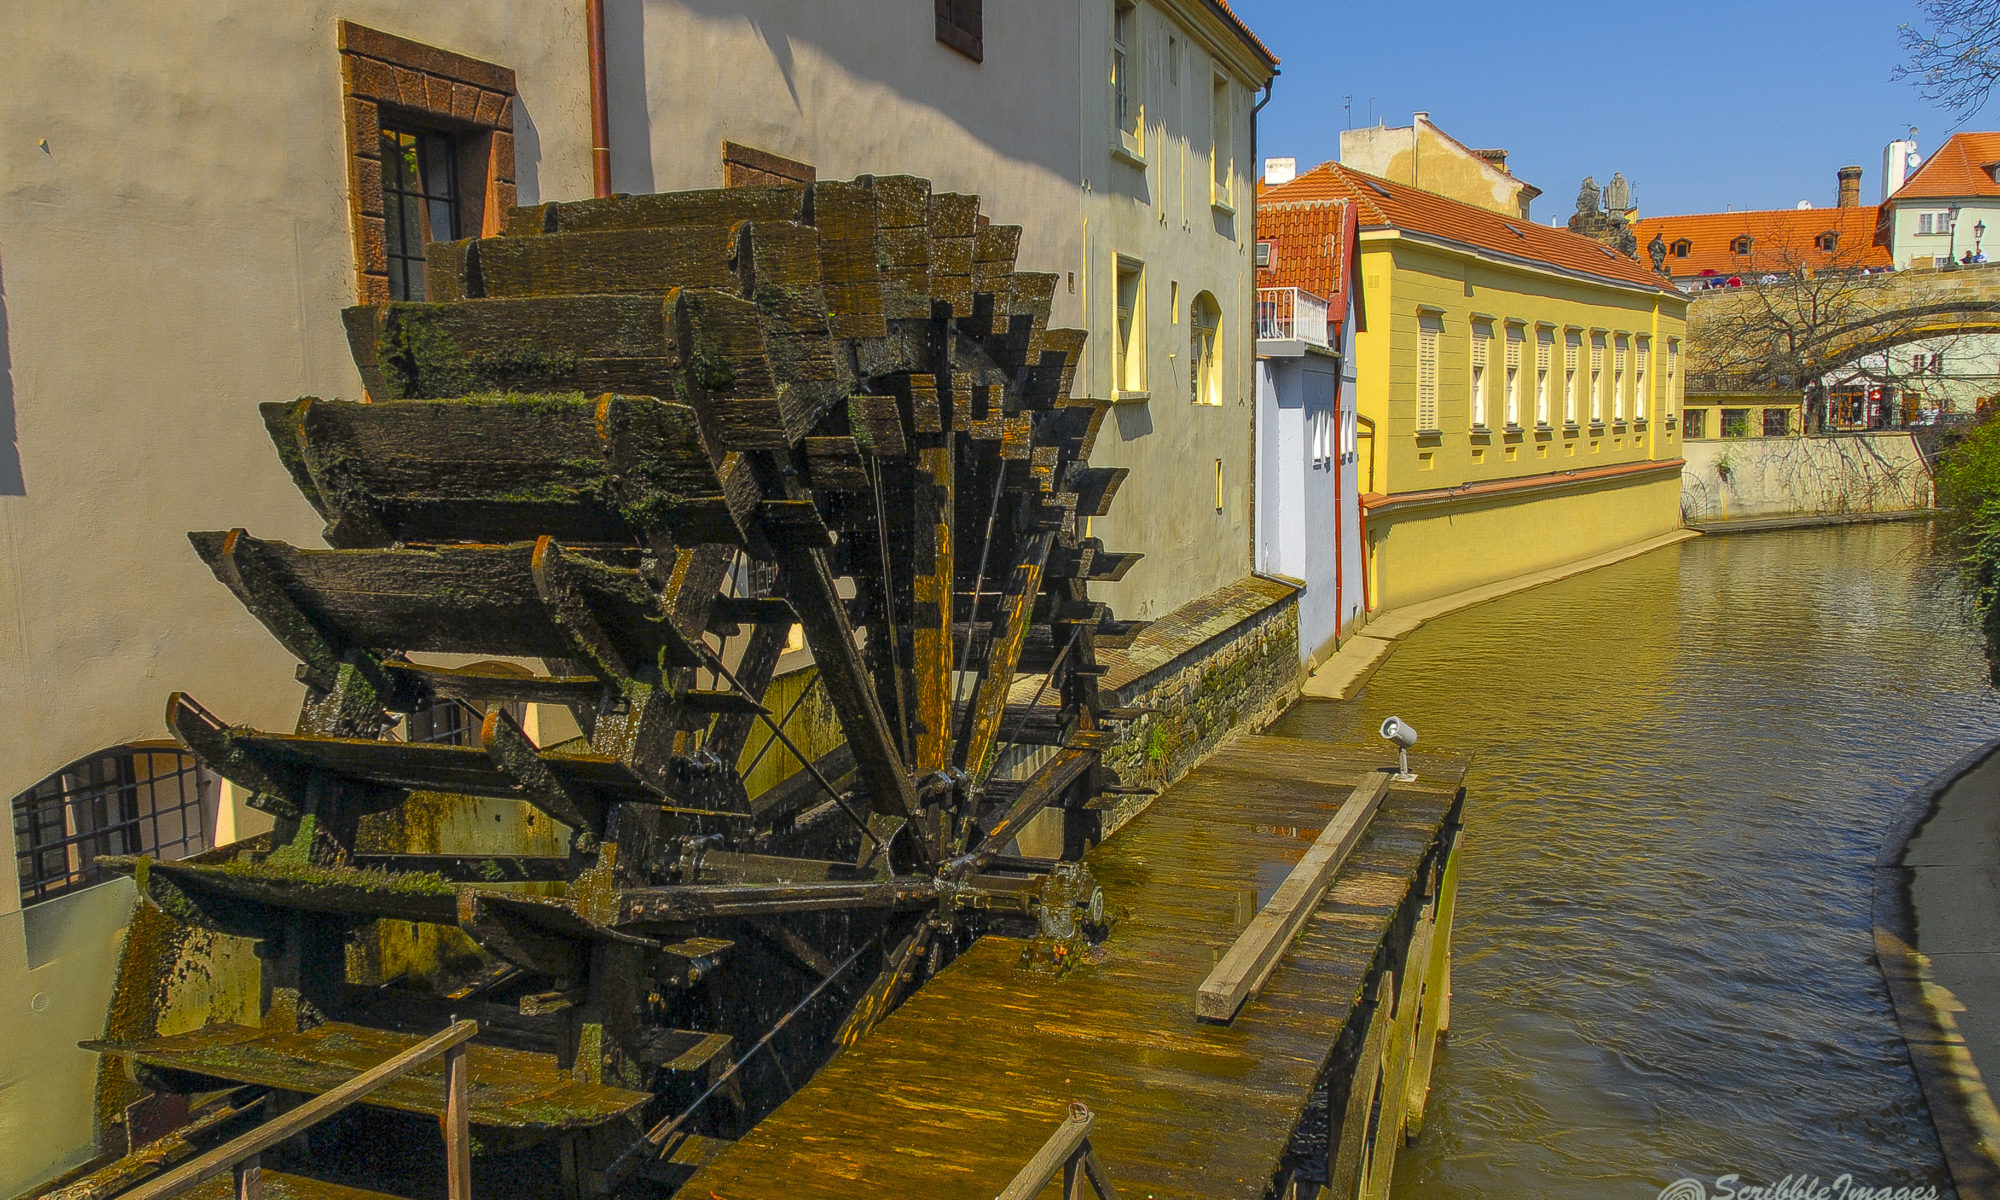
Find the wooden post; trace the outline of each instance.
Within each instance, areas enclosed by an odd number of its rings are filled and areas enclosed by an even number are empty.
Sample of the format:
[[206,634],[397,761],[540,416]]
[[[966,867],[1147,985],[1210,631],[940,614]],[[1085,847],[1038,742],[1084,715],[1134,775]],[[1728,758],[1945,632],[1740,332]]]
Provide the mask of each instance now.
[[446,1151],[449,1200],[471,1200],[471,1149],[469,1129],[468,1064],[466,1045],[461,1042],[444,1052],[446,1095],[443,1129]]
[[236,1200],[262,1200],[263,1192],[261,1165],[261,1155],[252,1155],[234,1165],[235,1192]]

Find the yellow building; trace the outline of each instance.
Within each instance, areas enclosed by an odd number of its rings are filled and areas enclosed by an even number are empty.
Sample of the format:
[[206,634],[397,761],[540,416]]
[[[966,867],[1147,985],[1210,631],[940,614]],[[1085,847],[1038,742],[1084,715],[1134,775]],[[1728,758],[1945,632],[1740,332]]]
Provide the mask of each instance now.
[[1358,206],[1365,329],[1355,340],[1369,609],[1393,608],[1616,550],[1679,527],[1681,366],[1687,302],[1662,276],[1594,241],[1328,163],[1263,193],[1265,201],[1346,199]]

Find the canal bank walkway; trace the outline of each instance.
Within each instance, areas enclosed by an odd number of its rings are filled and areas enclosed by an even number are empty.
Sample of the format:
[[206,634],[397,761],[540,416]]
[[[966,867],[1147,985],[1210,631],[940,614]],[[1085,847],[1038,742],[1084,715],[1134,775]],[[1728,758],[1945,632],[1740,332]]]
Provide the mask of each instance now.
[[1994,742],[1962,760],[1914,797],[1906,826],[1892,835],[1876,870],[1874,923],[1878,958],[1959,1196],[2000,1196],[2000,1115],[1985,1081],[2000,1080],[2000,742]]
[[857,1045],[836,1058],[764,1121],[697,1170],[679,1194],[709,1200],[857,1200],[861,1197],[992,1197],[1001,1192],[1063,1120],[1073,1099],[1097,1114],[1091,1144],[1123,1196],[1162,1200],[1260,1200],[1344,1030],[1410,915],[1456,821],[1466,758],[1413,753],[1417,781],[1392,783],[1361,840],[1267,984],[1226,1026],[1195,1020],[1196,990],[1256,911],[1365,777],[1392,759],[1381,746],[1247,735],[1231,742],[1087,856],[1113,925],[1103,944],[1065,974],[1023,963],[1024,941],[983,937]]
[[1483,603],[1608,566],[1701,536],[1698,530],[1682,529],[1599,555],[1394,609],[1378,611],[1343,645],[1315,670],[1300,690],[1307,697],[1341,700],[1351,698],[1400,641],[1431,620]]

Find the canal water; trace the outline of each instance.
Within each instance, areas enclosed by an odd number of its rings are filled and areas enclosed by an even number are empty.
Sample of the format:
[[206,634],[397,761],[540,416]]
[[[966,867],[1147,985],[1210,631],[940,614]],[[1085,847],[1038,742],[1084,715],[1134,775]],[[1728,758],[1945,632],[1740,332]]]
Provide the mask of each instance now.
[[1926,525],[1891,524],[1702,538],[1434,621],[1407,639],[1355,700],[1301,703],[1272,732],[1351,737],[1394,712],[1419,728],[1425,747],[1475,752],[1456,930],[1452,1021],[1421,1138],[1398,1159],[1397,1200],[1545,1197],[1653,1197],[1678,1178],[1776,1185],[1788,1175],[1852,1176],[1868,1186],[1948,1185],[1938,1147],[1871,950],[1870,865],[1911,789],[2000,731],[2000,699],[1990,690],[1960,587],[1930,554]]

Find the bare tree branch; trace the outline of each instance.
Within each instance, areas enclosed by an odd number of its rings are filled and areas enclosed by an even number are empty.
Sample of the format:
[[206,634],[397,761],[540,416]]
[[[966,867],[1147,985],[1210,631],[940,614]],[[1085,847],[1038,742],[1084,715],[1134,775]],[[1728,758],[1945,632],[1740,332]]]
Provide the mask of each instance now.
[[1892,79],[1915,81],[1921,98],[1957,115],[1960,125],[1983,109],[2000,77],[2000,0],[1923,0],[1921,22],[1899,26],[1899,38],[1910,60],[1892,71]]

